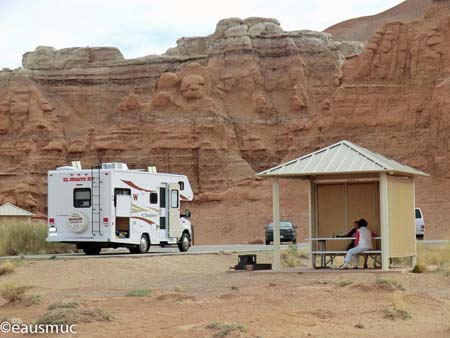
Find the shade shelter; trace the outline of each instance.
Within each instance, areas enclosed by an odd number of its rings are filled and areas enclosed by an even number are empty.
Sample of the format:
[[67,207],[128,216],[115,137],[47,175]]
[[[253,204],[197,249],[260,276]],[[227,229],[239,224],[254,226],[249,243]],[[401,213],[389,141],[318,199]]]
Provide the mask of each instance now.
[[311,252],[311,266],[315,258],[314,253],[324,252],[320,245],[328,241],[327,248],[330,252],[338,252],[336,248],[344,244],[333,240],[337,234],[350,230],[355,219],[365,218],[369,223],[369,227],[379,235],[379,249],[383,270],[388,270],[390,258],[403,257],[410,257],[413,265],[415,263],[416,253],[415,222],[414,216],[415,202],[415,176],[429,176],[425,173],[345,140],[304,156],[259,173],[258,176],[272,179],[273,195],[274,255],[274,270],[280,270],[280,232],[279,179],[300,179],[309,181],[309,237]]

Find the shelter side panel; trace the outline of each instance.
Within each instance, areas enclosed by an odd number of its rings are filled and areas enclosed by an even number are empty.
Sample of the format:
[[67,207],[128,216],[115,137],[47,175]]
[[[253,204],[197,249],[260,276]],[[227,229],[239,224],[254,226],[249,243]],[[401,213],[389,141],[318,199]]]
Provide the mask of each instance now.
[[[344,184],[322,184],[317,186],[318,214],[317,224],[318,228],[318,236],[322,238],[328,238],[345,231],[346,206],[345,205],[345,188]],[[343,243],[335,242],[327,242],[327,250],[342,250]]]
[[379,235],[381,234],[380,221],[380,211],[379,207],[380,203],[379,198],[379,186],[378,182],[372,182],[370,183],[354,183],[347,185],[348,212],[347,229],[352,229],[354,221],[363,218],[368,221],[370,229]]
[[406,177],[388,176],[388,199],[389,239],[390,257],[406,257],[415,255],[415,238],[414,199],[414,180]]

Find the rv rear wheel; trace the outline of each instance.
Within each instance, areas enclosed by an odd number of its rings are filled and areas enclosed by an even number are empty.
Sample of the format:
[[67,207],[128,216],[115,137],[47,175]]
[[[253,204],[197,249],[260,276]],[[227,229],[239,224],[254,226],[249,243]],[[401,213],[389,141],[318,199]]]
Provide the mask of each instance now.
[[83,247],[82,249],[85,254],[88,255],[99,255],[101,248],[99,247]]
[[188,251],[190,246],[191,246],[191,242],[189,234],[185,232],[186,233],[183,233],[178,244],[178,245],[180,252],[186,252]]

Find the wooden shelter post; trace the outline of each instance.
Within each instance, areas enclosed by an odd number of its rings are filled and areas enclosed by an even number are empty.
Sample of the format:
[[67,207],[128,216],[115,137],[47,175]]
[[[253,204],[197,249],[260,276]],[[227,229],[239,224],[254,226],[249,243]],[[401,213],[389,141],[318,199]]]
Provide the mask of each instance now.
[[380,185],[379,183],[380,191],[380,223],[381,233],[382,241],[381,239],[382,261],[382,269],[386,271],[389,270],[390,261],[389,246],[389,226],[388,203],[388,189],[387,174],[383,171],[380,175]]
[[279,178],[272,178],[273,200],[273,238],[274,248],[273,271],[280,271],[280,215],[279,192]]

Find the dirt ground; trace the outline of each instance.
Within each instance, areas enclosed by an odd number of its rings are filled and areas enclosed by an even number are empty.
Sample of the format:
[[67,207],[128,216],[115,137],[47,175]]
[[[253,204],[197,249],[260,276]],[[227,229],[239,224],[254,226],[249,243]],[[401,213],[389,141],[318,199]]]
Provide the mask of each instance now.
[[[150,257],[133,258],[125,257],[68,260],[60,259],[22,262],[13,273],[0,277],[0,285],[9,282],[33,286],[27,293],[42,295],[42,303],[33,305],[7,304],[0,300],[0,319],[18,318],[27,323],[34,322],[46,312],[49,305],[58,301],[74,301],[93,308],[99,308],[111,314],[113,319],[78,323],[77,332],[76,337],[128,337],[132,338],[153,337],[221,338],[226,337],[279,338],[322,337],[428,337],[450,337],[450,278],[434,271],[422,274],[402,273],[376,273],[372,270],[359,271],[293,272],[228,272],[229,267],[238,262],[235,254],[214,255]],[[125,296],[130,291],[150,290],[150,294],[140,297]],[[258,254],[258,262],[271,262],[270,253]],[[393,308],[399,310],[404,319],[392,315]],[[388,283],[380,282],[380,278],[394,282],[395,287]]]

